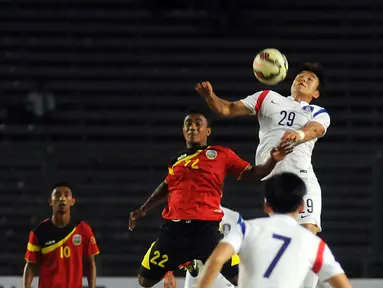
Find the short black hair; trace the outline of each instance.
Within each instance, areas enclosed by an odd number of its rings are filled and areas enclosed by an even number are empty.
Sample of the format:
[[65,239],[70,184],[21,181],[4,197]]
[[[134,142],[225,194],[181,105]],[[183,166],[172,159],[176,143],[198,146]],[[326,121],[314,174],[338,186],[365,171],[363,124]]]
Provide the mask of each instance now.
[[71,186],[68,182],[60,181],[61,182],[57,182],[53,185],[52,185],[50,193],[52,193],[52,191],[58,187],[65,187],[69,188],[72,192],[72,194],[74,193],[72,185]]
[[305,62],[300,65],[299,69],[297,74],[298,74],[304,71],[309,71],[313,73],[318,77],[319,83],[317,90],[321,93],[325,87],[325,80],[323,68],[318,62]]
[[192,114],[199,114],[204,116],[207,121],[208,128],[209,127],[211,127],[212,123],[211,116],[210,118],[210,113],[203,108],[199,108],[195,107],[192,106],[187,109],[185,113],[185,117]]
[[285,172],[280,174],[277,174],[266,180],[265,181],[265,197],[266,201],[272,210],[276,213],[291,213],[296,211],[302,203],[304,195],[306,194],[306,186],[302,179],[296,175],[292,173]]

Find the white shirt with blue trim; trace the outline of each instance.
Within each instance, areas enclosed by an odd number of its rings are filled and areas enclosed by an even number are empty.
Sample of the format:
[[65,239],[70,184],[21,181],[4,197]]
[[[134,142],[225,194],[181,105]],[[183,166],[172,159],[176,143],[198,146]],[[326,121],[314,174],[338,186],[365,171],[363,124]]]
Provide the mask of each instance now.
[[252,288],[256,287],[269,288],[273,287],[294,288],[299,288],[309,271],[316,273],[322,282],[344,272],[341,266],[335,259],[331,251],[324,241],[309,231],[298,224],[291,216],[287,215],[276,214],[270,217],[260,218],[247,221],[240,219],[238,222],[225,237],[221,242],[230,244],[241,259],[239,266],[239,278],[238,287],[245,288]]
[[[308,123],[314,121],[319,123],[325,128],[325,133],[330,125],[330,117],[325,108],[302,101],[300,102],[294,101],[293,96],[285,97],[274,91],[268,90],[255,93],[241,100],[244,105],[252,112],[252,114],[257,116],[260,128],[259,133],[260,142],[257,148],[256,157],[255,161],[257,165],[262,164],[269,158],[271,149],[279,144],[282,136],[288,130],[300,130]],[[311,179],[317,179],[311,163],[312,152],[317,139],[312,140],[305,142],[295,147],[293,152],[287,156],[284,160],[278,163],[269,177],[273,174],[284,172],[291,172],[297,174],[302,178]]]

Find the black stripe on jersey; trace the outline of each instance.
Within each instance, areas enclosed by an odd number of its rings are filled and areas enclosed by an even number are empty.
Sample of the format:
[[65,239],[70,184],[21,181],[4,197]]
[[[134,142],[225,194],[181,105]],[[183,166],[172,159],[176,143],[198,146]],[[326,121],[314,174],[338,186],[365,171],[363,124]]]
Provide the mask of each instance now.
[[195,153],[199,150],[203,150],[207,148],[209,146],[199,146],[201,147],[193,148],[189,148],[182,151],[178,152],[176,156],[170,161],[169,166],[171,166],[175,163],[181,159],[178,159],[182,156],[186,157]]
[[35,234],[38,240],[38,245],[42,248],[53,245],[63,239],[72,232],[74,228],[78,226],[82,221],[70,221],[67,226],[60,228],[56,227],[53,223],[51,218],[39,224],[37,227],[32,230]]

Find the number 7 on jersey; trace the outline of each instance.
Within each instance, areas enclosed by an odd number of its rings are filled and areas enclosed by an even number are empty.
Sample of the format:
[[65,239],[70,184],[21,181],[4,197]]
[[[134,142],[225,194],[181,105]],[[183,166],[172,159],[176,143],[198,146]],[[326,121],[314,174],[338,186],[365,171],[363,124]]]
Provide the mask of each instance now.
[[264,275],[265,278],[269,278],[272,272],[283,254],[289,245],[291,241],[291,238],[276,234],[273,234],[272,238],[283,241],[283,243],[281,247],[271,263],[266,271]]

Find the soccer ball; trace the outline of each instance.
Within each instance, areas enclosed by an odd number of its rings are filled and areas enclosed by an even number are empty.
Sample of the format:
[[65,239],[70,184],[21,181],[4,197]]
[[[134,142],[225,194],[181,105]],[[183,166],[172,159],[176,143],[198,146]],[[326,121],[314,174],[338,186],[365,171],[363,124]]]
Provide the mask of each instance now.
[[284,54],[282,54],[278,49],[269,48],[261,51],[255,58],[253,62],[253,71],[256,78],[262,83],[268,85],[275,85],[284,80],[287,74],[288,68],[288,63],[287,59]]

